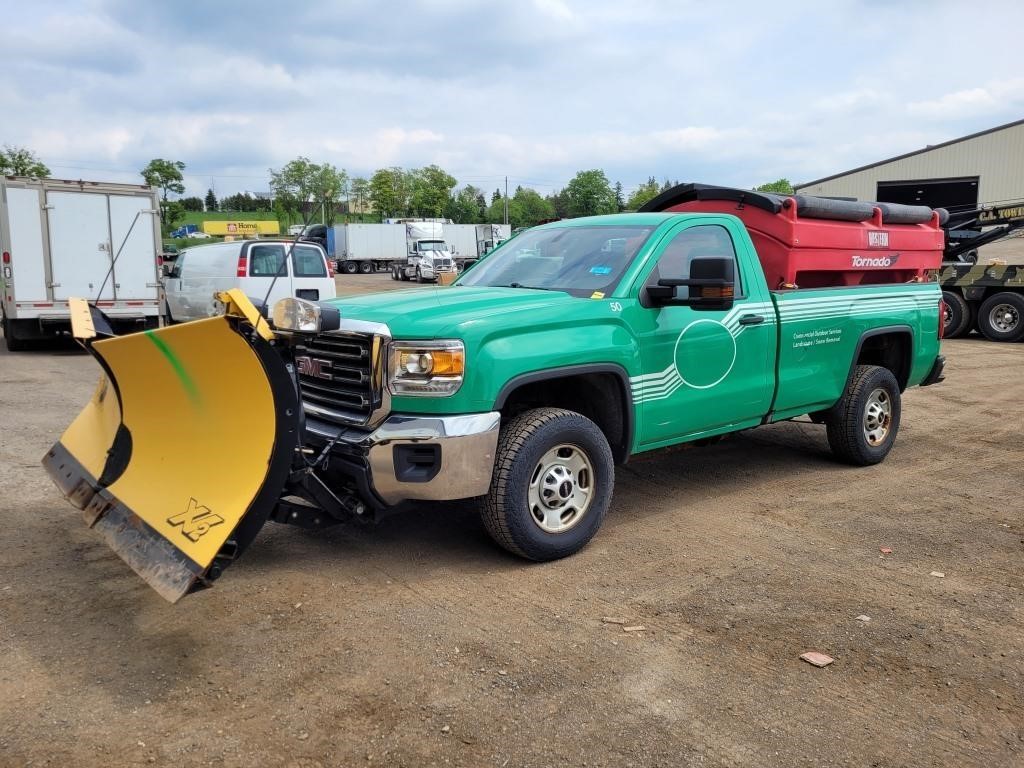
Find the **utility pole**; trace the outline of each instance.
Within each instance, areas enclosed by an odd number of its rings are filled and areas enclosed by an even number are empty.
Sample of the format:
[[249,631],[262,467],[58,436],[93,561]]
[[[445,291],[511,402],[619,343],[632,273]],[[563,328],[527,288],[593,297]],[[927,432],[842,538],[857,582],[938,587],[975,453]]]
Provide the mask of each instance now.
[[505,182],[504,207],[504,224],[508,225],[509,221],[508,214],[509,214],[508,195],[508,178],[506,174],[505,178]]

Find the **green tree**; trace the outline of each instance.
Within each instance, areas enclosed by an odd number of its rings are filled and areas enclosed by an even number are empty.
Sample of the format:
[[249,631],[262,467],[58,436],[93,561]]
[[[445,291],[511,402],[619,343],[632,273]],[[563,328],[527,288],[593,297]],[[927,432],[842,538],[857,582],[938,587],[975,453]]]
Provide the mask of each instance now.
[[167,217],[168,194],[172,192],[179,195],[184,193],[184,188],[182,172],[186,166],[182,161],[171,161],[163,159],[153,159],[140,173],[143,177],[147,185],[160,189],[162,193],[161,216],[165,224],[169,223]]
[[433,217],[440,217],[451,197],[451,192],[457,183],[456,179],[436,165],[430,165],[410,172],[411,188],[411,206],[419,215]]
[[212,188],[208,190],[204,199],[205,211],[218,211],[218,201]]
[[766,192],[787,195],[791,195],[796,192],[789,180],[785,178],[781,178],[773,182],[754,187],[752,191],[761,192]]
[[468,184],[450,197],[443,215],[456,223],[465,224],[482,222],[485,218],[481,214],[478,200],[481,195],[480,189]]
[[556,213],[553,204],[534,190],[529,188],[518,187],[510,203],[510,217],[509,222],[513,227],[530,226],[555,218]]
[[652,175],[647,181],[635,190],[626,203],[626,209],[636,211],[643,205],[651,200],[660,193],[660,188],[655,178]]
[[168,229],[172,228],[185,217],[186,209],[182,202],[178,201],[168,201],[164,207],[164,224]]
[[356,210],[360,215],[364,211],[364,207],[369,201],[369,196],[370,188],[369,181],[361,177],[356,177],[351,180],[350,187],[350,197],[356,200]]
[[561,190],[553,193],[545,198],[551,205],[555,212],[555,218],[562,219],[569,217],[569,202],[566,190]]
[[502,195],[500,189],[496,188],[494,192],[491,197],[491,202],[492,206],[496,201],[502,200]]
[[568,212],[570,217],[574,217],[615,213],[616,209],[615,195],[603,170],[597,169],[578,172],[574,178],[568,184],[565,191],[568,197]]
[[191,197],[182,198],[180,201],[185,211],[196,212],[202,212],[204,209],[203,199],[198,197],[193,196]]
[[409,176],[401,167],[392,167],[385,169],[379,169],[374,173],[369,182],[369,198],[377,212],[383,217],[394,217],[403,216],[408,214],[411,194]]
[[615,199],[617,212],[622,212],[625,208],[625,203],[623,191],[623,186],[620,180],[615,183],[614,189]]
[[304,211],[308,214],[320,206],[324,212],[325,223],[333,225],[337,209],[347,184],[347,173],[327,163],[321,165],[312,162],[307,158],[301,156],[283,166],[280,170],[270,169],[270,186],[281,208],[288,212]]
[[5,145],[0,154],[0,175],[11,175],[35,178],[47,178],[50,174],[50,170],[38,158],[33,151],[27,148]]

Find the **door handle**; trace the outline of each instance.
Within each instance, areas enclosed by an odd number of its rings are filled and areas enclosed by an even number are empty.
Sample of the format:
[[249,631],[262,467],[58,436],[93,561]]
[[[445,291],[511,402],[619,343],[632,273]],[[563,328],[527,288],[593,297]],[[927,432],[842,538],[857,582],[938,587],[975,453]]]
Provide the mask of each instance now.
[[765,320],[763,315],[748,314],[740,317],[739,324],[744,326],[762,324]]

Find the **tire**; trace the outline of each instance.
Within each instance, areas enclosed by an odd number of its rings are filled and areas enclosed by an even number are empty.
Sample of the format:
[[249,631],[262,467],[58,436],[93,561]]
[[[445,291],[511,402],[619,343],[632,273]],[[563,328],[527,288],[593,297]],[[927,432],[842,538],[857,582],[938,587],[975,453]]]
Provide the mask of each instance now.
[[951,291],[942,291],[942,297],[945,308],[943,319],[943,338],[958,338],[970,332],[973,322],[973,313],[972,306],[958,293]]
[[480,511],[485,528],[498,545],[518,556],[535,561],[548,561],[569,556],[583,548],[599,530],[610,503],[614,482],[614,462],[607,440],[596,424],[576,412],[552,408],[540,408],[526,411],[507,422],[501,429],[495,459],[495,466],[489,491],[481,500]]
[[399,281],[398,271],[397,267],[393,266],[392,267],[390,271],[391,273],[391,279],[395,281]]
[[372,262],[367,261],[359,263],[359,271],[363,274],[372,274],[374,271],[374,266]]
[[860,466],[877,464],[884,460],[892,447],[899,429],[901,412],[901,400],[899,384],[890,370],[878,366],[858,365],[841,400],[826,413],[825,421],[829,445],[834,455],[845,462]]
[[408,281],[409,277],[405,267],[399,267],[399,281]]
[[992,341],[1013,342],[1021,340],[1024,336],[1024,295],[1010,292],[1000,292],[988,297],[981,305],[978,312],[978,328],[985,337]]
[[358,270],[358,264],[353,261],[345,261],[341,263],[342,271],[346,274],[355,274]]
[[8,351],[13,352],[27,351],[30,345],[28,341],[19,337],[15,334],[14,329],[16,322],[10,320],[4,315],[2,321],[2,328],[6,346]]

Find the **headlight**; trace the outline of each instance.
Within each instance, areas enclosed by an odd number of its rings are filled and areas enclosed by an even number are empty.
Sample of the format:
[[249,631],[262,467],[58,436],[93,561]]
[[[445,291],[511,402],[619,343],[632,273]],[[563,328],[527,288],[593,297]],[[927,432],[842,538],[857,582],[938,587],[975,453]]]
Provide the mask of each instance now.
[[465,368],[465,353],[464,344],[457,340],[393,342],[390,348],[388,386],[393,395],[446,396],[454,394],[462,384]]
[[271,314],[273,325],[276,330],[295,333],[305,333],[314,334],[324,331],[337,330],[340,320],[340,314],[336,307],[306,300],[291,297],[281,299],[274,304]]

